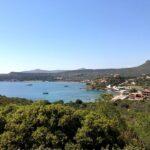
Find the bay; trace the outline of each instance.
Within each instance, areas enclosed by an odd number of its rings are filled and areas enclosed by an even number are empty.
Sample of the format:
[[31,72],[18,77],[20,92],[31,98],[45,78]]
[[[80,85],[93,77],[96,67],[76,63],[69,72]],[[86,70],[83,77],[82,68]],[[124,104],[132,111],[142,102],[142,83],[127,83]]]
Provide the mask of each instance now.
[[3,95],[9,97],[16,97],[29,99],[34,100],[49,100],[47,101],[53,102],[59,100],[64,100],[64,102],[74,101],[78,99],[85,101],[92,101],[96,99],[100,94],[105,93],[102,91],[86,90],[86,85],[85,83],[73,82],[44,82],[40,81],[36,82],[34,81],[30,81],[32,82],[0,82],[0,95]]

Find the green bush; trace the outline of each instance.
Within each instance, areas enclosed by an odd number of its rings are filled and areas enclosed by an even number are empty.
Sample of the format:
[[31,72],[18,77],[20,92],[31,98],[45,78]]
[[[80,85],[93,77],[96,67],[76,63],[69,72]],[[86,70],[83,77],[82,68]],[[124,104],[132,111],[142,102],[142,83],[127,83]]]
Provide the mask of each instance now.
[[[149,113],[147,109],[142,112],[143,109],[142,104],[145,108],[149,108],[146,104],[142,102],[138,104],[129,103],[128,102],[129,108],[136,108],[129,112],[128,109],[121,109],[121,102],[117,102],[117,106],[108,100],[110,96],[108,95],[103,96],[103,101],[98,101],[91,103],[85,103],[80,101],[73,103],[64,104],[60,103],[51,104],[45,101],[38,101],[26,104],[17,101],[10,102],[6,105],[0,105],[0,149],[4,150],[31,149],[37,149],[41,150],[52,149],[63,149],[67,150],[84,149],[127,149],[131,147],[140,147],[149,148]],[[136,110],[140,108],[141,113]],[[136,106],[140,104],[140,107]]]

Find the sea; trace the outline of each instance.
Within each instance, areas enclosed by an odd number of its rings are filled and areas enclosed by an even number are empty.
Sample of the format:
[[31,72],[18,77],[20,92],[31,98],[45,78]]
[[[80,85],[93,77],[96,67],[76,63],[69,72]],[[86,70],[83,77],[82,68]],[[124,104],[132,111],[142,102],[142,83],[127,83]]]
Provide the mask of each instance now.
[[47,100],[51,102],[56,102],[54,101],[62,100],[65,102],[75,101],[78,99],[79,99],[85,102],[91,101],[95,101],[104,91],[91,90],[87,90],[86,88],[86,84],[85,83],[75,82],[44,82],[40,81],[16,82],[6,82],[2,81],[4,82],[0,82],[0,95],[10,97],[16,97],[29,99],[34,101],[37,100]]

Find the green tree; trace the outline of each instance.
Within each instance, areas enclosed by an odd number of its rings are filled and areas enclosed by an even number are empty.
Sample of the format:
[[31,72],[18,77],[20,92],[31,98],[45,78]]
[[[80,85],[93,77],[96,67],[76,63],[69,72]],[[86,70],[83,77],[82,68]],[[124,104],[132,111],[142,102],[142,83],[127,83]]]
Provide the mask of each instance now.
[[96,113],[97,112],[92,112],[87,115],[85,120],[81,129],[78,130],[76,137],[77,143],[84,149],[100,149],[104,147],[105,149],[108,145],[110,147],[108,148],[118,147],[123,148],[125,144],[123,141],[124,140],[120,138],[120,134],[121,136],[118,126],[119,128],[119,123],[117,119],[113,118],[111,119],[102,114]]
[[100,101],[110,102],[112,100],[113,96],[112,94],[104,93],[106,94],[101,94],[99,98],[97,99],[98,103]]

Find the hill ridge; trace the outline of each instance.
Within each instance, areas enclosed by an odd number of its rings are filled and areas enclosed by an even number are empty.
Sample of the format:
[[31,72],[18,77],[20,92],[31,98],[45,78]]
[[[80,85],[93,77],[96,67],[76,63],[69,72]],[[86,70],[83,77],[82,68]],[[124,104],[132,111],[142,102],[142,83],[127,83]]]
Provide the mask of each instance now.
[[[12,72],[8,74],[1,74],[0,77],[0,81],[7,80],[28,80],[46,80],[53,81],[57,80],[72,81],[76,81],[89,80],[97,78],[99,76],[109,76],[113,74],[120,74],[121,76],[128,77],[136,77],[140,76],[144,74],[150,74],[150,60],[147,60],[145,63],[136,67],[116,69],[90,69],[72,70],[65,70],[58,72],[47,72],[47,71],[43,73],[42,72],[38,73],[16,72]],[[39,71],[38,69],[37,71]]]

